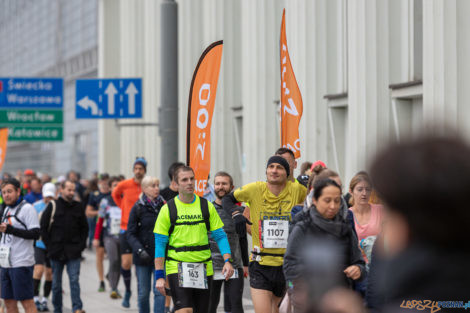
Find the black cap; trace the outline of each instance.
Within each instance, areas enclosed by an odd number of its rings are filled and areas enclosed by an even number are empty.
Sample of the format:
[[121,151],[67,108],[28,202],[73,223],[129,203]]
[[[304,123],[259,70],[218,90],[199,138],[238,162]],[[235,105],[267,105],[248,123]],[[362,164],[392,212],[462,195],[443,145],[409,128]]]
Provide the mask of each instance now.
[[288,177],[290,174],[290,167],[288,163],[284,158],[280,156],[275,155],[270,157],[267,163],[267,168],[270,164],[275,163],[277,163],[284,167]]

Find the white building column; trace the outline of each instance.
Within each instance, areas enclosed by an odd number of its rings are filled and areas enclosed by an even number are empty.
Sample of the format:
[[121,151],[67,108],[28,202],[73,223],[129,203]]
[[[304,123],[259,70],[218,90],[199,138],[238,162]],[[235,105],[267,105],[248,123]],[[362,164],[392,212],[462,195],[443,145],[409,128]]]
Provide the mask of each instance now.
[[147,174],[158,177],[167,171],[159,169],[159,137],[158,130],[159,84],[160,78],[158,68],[159,62],[159,10],[160,2],[153,1],[109,0],[101,0],[99,4],[99,77],[106,78],[142,78],[143,82],[142,95],[143,119],[135,119],[105,120],[99,122],[99,163],[100,171],[106,171],[112,174],[123,174],[129,178],[132,174],[132,165],[136,156],[144,156],[148,162]]
[[[120,42],[121,38],[120,25],[120,2],[113,0],[99,0],[98,17],[98,78],[116,77],[120,77]],[[120,131],[116,126],[114,120],[99,120],[98,125],[98,168],[99,172],[107,172],[111,174],[117,174],[121,172],[120,165]]]
[[379,145],[381,138],[389,133],[389,119],[390,103],[388,86],[389,82],[388,31],[388,0],[352,0],[347,2],[348,8],[348,117],[346,148],[346,168],[345,173],[346,183],[357,171],[367,169],[367,161],[366,157],[374,155]]
[[426,123],[444,123],[451,126],[457,125],[458,115],[458,70],[457,66],[458,62],[457,51],[457,0],[435,0],[431,1],[423,1],[423,102],[423,112]]

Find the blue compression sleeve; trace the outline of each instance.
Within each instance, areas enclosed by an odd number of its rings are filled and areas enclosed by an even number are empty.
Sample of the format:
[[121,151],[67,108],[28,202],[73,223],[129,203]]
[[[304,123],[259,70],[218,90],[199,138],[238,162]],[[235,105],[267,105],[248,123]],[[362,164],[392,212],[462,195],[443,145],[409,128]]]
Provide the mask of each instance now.
[[227,236],[223,228],[219,228],[219,229],[212,231],[211,234],[212,238],[216,241],[222,256],[225,254],[231,254],[230,246],[228,240]]
[[169,240],[169,238],[168,236],[155,233],[154,235],[155,239],[155,258],[164,257],[165,257],[166,247],[167,244]]

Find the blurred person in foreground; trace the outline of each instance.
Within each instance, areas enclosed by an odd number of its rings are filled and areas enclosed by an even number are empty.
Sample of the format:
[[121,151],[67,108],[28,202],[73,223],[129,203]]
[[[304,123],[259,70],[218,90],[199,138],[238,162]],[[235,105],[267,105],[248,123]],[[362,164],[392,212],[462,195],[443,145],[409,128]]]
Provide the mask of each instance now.
[[389,259],[377,272],[377,292],[383,297],[383,304],[377,304],[378,311],[387,312],[418,312],[416,307],[412,309],[403,304],[414,300],[419,301],[432,300],[436,309],[437,301],[447,300],[467,302],[470,288],[470,273],[467,268],[470,257],[470,250],[467,244],[470,240],[468,225],[470,218],[470,211],[468,207],[468,193],[470,189],[470,145],[457,136],[434,136],[426,135],[415,139],[411,139],[393,144],[378,154],[371,166],[370,175],[379,196],[384,202],[387,209],[386,222],[383,235],[385,243],[382,248]]

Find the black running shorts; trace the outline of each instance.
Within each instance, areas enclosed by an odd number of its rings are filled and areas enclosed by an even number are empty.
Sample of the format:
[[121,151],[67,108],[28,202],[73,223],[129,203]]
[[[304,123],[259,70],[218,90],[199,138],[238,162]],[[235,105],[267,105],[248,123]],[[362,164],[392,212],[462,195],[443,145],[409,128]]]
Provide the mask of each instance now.
[[205,312],[208,310],[210,302],[210,291],[212,280],[212,276],[208,276],[208,289],[203,289],[187,288],[179,287],[178,274],[170,274],[166,277],[169,283],[171,296],[173,301],[175,310],[179,310],[183,308],[193,308],[193,313],[201,312]]
[[36,247],[34,247],[35,263],[35,265],[44,265],[48,268],[52,268],[51,267],[50,259],[47,256],[47,251],[44,249]]
[[274,296],[279,297],[283,297],[285,293],[286,289],[286,281],[284,275],[282,266],[269,266],[261,265],[257,262],[253,261],[249,263],[250,288],[266,290],[273,292]]

